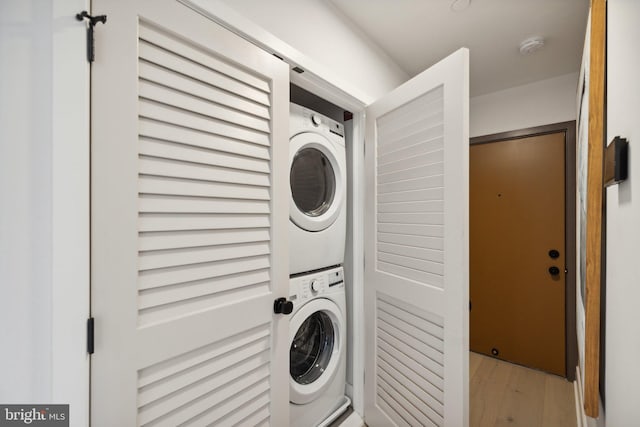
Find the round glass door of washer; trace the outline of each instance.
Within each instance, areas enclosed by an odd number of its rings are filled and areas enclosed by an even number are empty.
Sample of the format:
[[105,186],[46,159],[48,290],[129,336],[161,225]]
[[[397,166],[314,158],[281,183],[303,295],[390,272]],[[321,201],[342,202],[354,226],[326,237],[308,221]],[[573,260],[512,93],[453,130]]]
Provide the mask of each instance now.
[[340,312],[335,304],[325,299],[316,299],[305,305],[292,320],[291,327],[292,337],[290,347],[290,399],[292,403],[302,404],[310,402],[323,392],[336,372],[343,343],[343,333],[341,329],[343,322]]
[[340,208],[343,202],[343,188],[342,181],[344,177],[334,149],[326,138],[320,135],[312,133],[303,133],[295,136],[291,139],[290,173],[289,177],[291,194],[290,211],[290,218],[299,227],[308,231],[321,231],[332,225],[340,213]]

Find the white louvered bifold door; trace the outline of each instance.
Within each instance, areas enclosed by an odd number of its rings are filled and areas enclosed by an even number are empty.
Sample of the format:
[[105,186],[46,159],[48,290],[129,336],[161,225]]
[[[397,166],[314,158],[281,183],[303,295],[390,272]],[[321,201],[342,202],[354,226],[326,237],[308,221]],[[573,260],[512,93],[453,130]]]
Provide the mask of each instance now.
[[107,14],[107,24],[96,27],[96,60],[92,67],[92,314],[95,319],[95,350],[91,366],[91,426],[225,426],[288,426],[288,318],[273,314],[273,299],[288,295],[288,76],[287,65],[184,5],[172,0],[135,1],[93,0],[93,14]]
[[371,427],[406,426],[434,426],[467,427],[468,421],[468,50],[461,49],[367,108],[366,146],[365,273],[365,422]]

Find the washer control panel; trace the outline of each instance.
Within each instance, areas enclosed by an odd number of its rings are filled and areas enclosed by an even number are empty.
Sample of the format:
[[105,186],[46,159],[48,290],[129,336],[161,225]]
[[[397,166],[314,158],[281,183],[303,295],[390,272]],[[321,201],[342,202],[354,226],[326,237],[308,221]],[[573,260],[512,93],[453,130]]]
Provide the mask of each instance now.
[[310,299],[339,292],[344,292],[344,274],[343,267],[336,267],[331,269],[300,275],[296,275],[290,279],[290,293],[289,298],[296,306]]

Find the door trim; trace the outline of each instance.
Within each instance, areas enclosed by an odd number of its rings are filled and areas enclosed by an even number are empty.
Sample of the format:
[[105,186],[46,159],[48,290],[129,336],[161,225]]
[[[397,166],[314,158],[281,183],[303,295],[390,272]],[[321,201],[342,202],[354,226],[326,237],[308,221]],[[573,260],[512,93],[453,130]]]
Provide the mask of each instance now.
[[578,355],[576,325],[576,120],[498,133],[470,138],[471,145],[497,142],[563,132],[565,133],[565,247],[567,272],[565,283],[565,375],[568,381],[575,381],[575,369],[578,364]]

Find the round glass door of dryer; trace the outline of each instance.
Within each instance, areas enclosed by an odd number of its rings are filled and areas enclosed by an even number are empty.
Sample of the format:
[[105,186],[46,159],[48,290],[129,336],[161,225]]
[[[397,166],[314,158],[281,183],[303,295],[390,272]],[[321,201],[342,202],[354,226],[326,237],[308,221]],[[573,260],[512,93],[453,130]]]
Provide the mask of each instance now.
[[335,173],[330,161],[325,154],[316,148],[308,147],[297,152],[293,159],[290,170],[290,183],[292,198],[298,209],[307,216],[316,217],[322,215],[328,211],[335,197],[336,183]]
[[289,212],[291,221],[301,229],[312,232],[321,231],[331,226],[339,216],[344,202],[344,180],[346,176],[344,172],[344,149],[339,153],[331,142],[322,135],[310,132],[306,132],[294,136],[290,141],[289,175],[290,193],[290,207]]
[[337,305],[328,299],[320,298],[313,300],[301,307],[292,318],[290,324],[290,402],[298,404],[307,404],[323,393],[330,384],[338,369],[344,343],[344,323],[342,314]]

